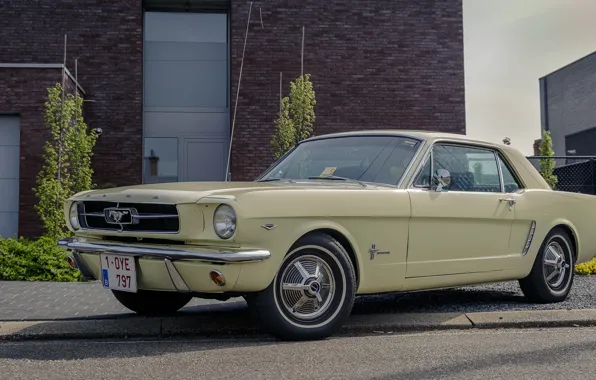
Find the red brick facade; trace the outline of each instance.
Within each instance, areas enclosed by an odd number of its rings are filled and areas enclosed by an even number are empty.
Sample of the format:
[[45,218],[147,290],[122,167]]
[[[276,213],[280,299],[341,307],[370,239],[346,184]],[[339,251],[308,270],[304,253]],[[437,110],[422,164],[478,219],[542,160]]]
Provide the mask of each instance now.
[[[465,125],[462,8],[462,0],[394,0],[390,1],[332,0],[272,1],[254,1],[244,64],[233,144],[232,176],[234,180],[252,180],[273,161],[269,144],[273,131],[273,123],[279,108],[279,77],[282,70],[284,96],[288,94],[289,82],[300,75],[302,26],[305,26],[304,73],[310,73],[317,99],[315,134],[360,129],[382,128],[421,129],[465,133]],[[232,1],[232,97],[236,92],[249,8],[249,1]]]
[[[465,133],[462,12],[462,0],[368,0],[253,1],[252,13],[234,135],[231,172],[233,180],[252,180],[272,162],[269,142],[273,132],[273,124],[279,105],[279,74],[283,72],[283,92],[287,94],[289,81],[300,75],[301,26],[306,26],[304,71],[311,74],[317,98],[315,134],[347,130],[377,128],[426,129]],[[74,60],[78,57],[78,80],[86,93],[85,114],[88,125],[104,131],[96,146],[94,161],[96,183],[136,184],[142,181],[143,27],[143,4],[141,0],[57,0],[32,3],[28,0],[5,0],[0,3],[0,34],[4,42],[0,51],[0,64],[58,64],[62,62],[64,34],[68,34],[67,67],[74,75]],[[41,233],[41,225],[32,207],[36,201],[31,189],[41,166],[42,149],[46,134],[43,124],[43,106],[47,88],[60,81],[60,69],[0,69],[0,112],[13,112],[21,115],[21,160],[20,235],[31,236]],[[233,110],[249,6],[247,1],[231,0],[231,105]]]
[[[76,2],[64,0],[33,2],[26,0],[2,0],[0,4],[0,33],[3,42],[0,51],[0,64],[58,64],[63,62],[64,34],[67,34],[67,69],[75,75],[75,58],[78,59],[78,81],[86,92],[85,115],[90,128],[101,128],[104,132],[96,145],[94,163],[96,172],[95,183],[111,182],[121,185],[137,184],[141,181],[142,113],[142,1],[81,0]],[[21,118],[21,164],[19,234],[33,237],[42,231],[39,219],[32,207],[36,201],[32,188],[42,163],[40,157],[47,132],[43,124],[43,105],[46,98],[46,88],[61,82],[60,69],[0,69],[0,112],[18,112]]]

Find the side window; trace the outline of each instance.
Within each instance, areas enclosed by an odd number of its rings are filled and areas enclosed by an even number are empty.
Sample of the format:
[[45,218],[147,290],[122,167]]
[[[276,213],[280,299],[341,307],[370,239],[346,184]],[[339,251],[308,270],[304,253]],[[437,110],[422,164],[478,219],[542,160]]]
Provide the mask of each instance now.
[[438,145],[433,148],[433,171],[443,168],[449,171],[451,175],[451,183],[445,190],[458,191],[483,192],[501,192],[499,173],[495,154],[492,150],[480,148],[446,145]]
[[501,155],[499,155],[498,158],[501,169],[505,191],[507,193],[512,193],[517,191],[524,187],[521,184],[514,175],[509,165],[502,159]]

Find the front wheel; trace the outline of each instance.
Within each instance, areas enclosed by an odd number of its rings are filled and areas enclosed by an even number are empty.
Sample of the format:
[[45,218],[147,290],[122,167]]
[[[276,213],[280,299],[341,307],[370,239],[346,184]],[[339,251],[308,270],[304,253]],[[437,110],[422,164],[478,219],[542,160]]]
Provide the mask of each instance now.
[[356,288],[356,279],[354,267],[345,249],[335,239],[325,234],[314,234],[301,239],[284,259],[272,283],[263,291],[245,297],[252,312],[266,331],[272,335],[283,340],[309,340],[322,339],[333,335],[342,325],[349,316],[353,306]]
[[136,313],[145,315],[166,314],[175,312],[185,306],[193,297],[186,294],[174,292],[154,291],[140,290],[136,293],[111,290],[117,300],[125,307]]
[[555,228],[546,237],[540,248],[531,271],[527,277],[519,281],[521,289],[524,294],[530,301],[538,303],[552,303],[565,301],[571,289],[574,277],[575,254],[571,240],[567,232],[560,228]]

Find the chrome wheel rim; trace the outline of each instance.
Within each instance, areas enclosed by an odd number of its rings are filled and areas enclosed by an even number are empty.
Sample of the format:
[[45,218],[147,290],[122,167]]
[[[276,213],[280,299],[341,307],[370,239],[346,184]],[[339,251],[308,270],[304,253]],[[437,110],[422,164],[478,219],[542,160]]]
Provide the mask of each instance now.
[[548,244],[543,260],[544,276],[546,282],[551,289],[555,289],[561,286],[565,280],[567,274],[570,269],[570,267],[568,255],[561,245],[557,241],[553,241]]
[[334,275],[329,265],[323,260],[317,256],[310,255],[306,256],[301,256],[293,260],[285,269],[281,276],[280,287],[281,300],[287,312],[294,317],[301,320],[310,320],[315,319],[325,313],[329,308],[334,297],[336,289]]

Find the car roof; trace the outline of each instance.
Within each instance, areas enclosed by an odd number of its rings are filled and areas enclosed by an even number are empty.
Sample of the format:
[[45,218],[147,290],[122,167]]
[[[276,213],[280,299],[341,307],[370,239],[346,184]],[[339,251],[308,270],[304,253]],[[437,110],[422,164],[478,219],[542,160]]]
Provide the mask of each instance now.
[[382,135],[389,136],[400,136],[413,138],[422,140],[426,140],[449,139],[463,142],[478,143],[485,145],[490,145],[502,147],[506,146],[503,144],[493,143],[485,140],[477,139],[461,134],[418,130],[379,129],[373,130],[360,130],[334,133],[310,137],[303,141],[309,141],[330,138],[345,137],[368,136],[378,136]]

